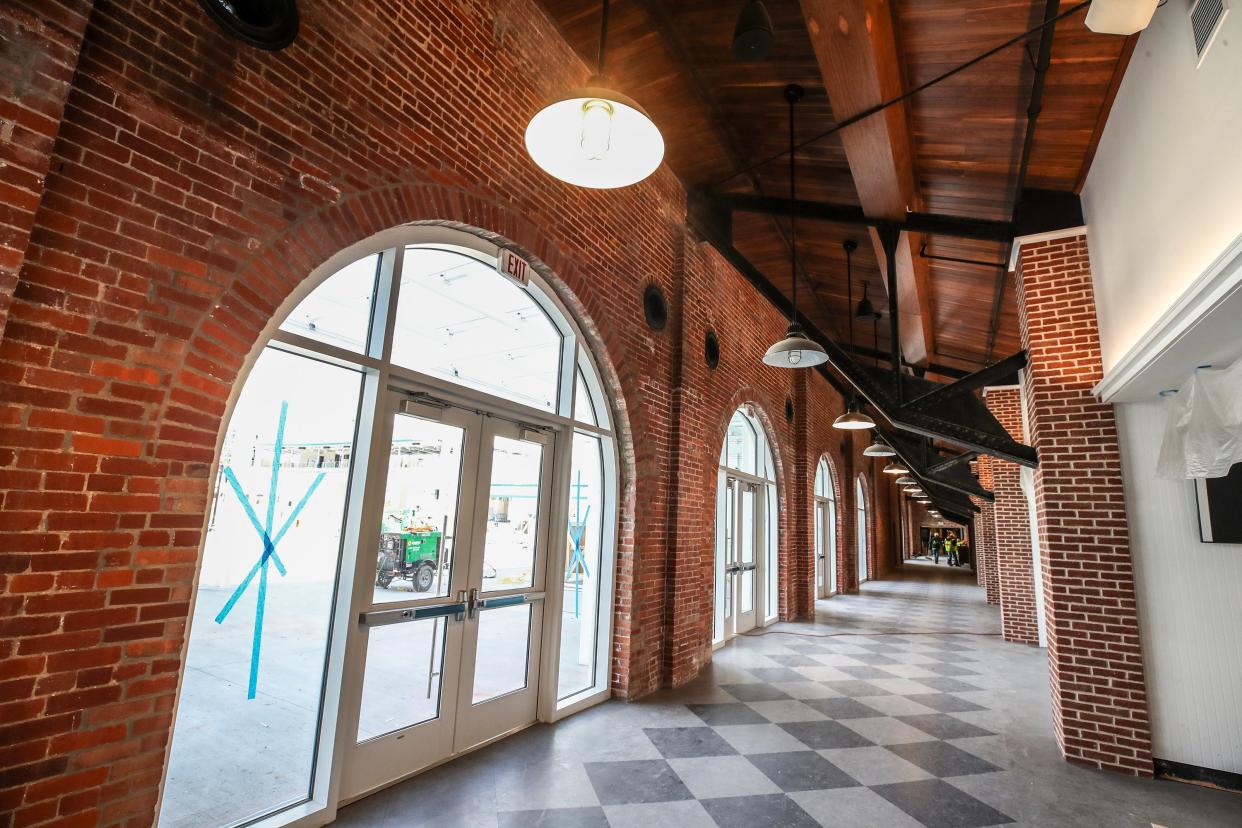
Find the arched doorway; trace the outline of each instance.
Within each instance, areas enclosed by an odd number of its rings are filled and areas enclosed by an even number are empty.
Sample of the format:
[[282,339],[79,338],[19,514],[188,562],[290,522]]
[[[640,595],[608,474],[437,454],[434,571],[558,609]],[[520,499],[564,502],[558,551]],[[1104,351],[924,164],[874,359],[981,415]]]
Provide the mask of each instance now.
[[778,609],[777,594],[777,524],[778,520],[774,461],[765,430],[750,406],[743,406],[734,413],[729,422],[718,468],[713,644],[721,645],[736,635],[774,620]]
[[537,720],[550,720],[608,697],[619,468],[609,406],[578,326],[537,273],[522,268],[494,244],[463,230],[419,224],[390,230],[341,254],[307,279],[311,289],[280,323],[240,387],[225,433],[198,581],[159,824],[205,826],[309,817]]
[[868,579],[868,506],[866,492],[863,479],[860,475],[856,480],[855,491],[856,514],[855,525],[857,565],[857,574],[859,586]]
[[815,573],[816,596],[820,598],[828,597],[837,591],[837,505],[835,495],[836,486],[831,467],[826,457],[822,457],[817,465],[814,486],[814,525],[816,562]]

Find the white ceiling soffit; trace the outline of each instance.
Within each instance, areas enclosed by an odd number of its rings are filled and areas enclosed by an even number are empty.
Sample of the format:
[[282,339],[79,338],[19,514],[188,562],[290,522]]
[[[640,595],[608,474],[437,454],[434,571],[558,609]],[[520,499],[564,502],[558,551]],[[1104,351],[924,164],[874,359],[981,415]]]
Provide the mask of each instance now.
[[1115,403],[1150,401],[1157,398],[1161,392],[1175,390],[1195,368],[1204,365],[1225,366],[1242,356],[1242,236],[1239,236],[1165,313],[1096,386],[1093,393],[1104,402]]

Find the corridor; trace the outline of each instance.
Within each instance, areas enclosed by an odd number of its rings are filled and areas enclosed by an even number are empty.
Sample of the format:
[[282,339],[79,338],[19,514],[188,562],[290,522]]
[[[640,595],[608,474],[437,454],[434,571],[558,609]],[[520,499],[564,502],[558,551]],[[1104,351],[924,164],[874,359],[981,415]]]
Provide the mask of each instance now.
[[942,828],[1010,824],[1037,826],[1238,826],[1242,820],[1242,796],[1172,782],[1144,780],[1077,767],[1062,760],[1051,730],[1044,651],[999,640],[999,610],[986,604],[972,572],[910,561],[898,578],[864,584],[861,595],[841,595],[819,602],[816,621],[778,624],[739,638],[715,654],[713,665],[688,685],[631,703],[609,702],[552,726],[540,725],[340,810],[338,826],[500,826],[651,828],[849,826]]

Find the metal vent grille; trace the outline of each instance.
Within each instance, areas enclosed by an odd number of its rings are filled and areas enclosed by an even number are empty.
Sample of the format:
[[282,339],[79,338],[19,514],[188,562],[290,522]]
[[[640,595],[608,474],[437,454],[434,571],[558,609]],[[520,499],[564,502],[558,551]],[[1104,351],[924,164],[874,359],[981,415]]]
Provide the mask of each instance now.
[[1228,0],[1196,0],[1189,11],[1196,49],[1200,63],[1211,45],[1228,11]]

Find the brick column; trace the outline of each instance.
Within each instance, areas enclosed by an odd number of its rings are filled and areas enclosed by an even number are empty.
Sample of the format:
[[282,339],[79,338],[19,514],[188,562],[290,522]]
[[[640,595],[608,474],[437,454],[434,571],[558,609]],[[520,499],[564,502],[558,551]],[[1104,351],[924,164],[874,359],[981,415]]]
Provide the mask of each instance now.
[[[978,539],[979,581],[985,589],[985,599],[988,604],[997,605],[1000,601],[999,584],[997,568],[994,510],[994,502],[981,498],[978,503],[981,509],[976,523],[979,528]],[[989,456],[980,456],[977,462],[980,486],[990,491],[994,488],[993,467],[993,459]]]
[[1150,732],[1118,443],[1112,406],[1098,402],[1090,393],[1102,376],[1098,328],[1086,237],[1082,234],[1022,244],[1016,275],[1023,344],[1030,355],[1025,388],[1032,441],[1040,457],[1036,486],[1054,721],[1057,737],[1068,761],[1140,776],[1153,775]]
[[0,339],[3,334],[49,169],[51,158],[93,1],[87,0],[7,0],[0,9],[0,92],[0,216]]
[[[1037,644],[1038,639],[1029,515],[1026,497],[1021,486],[1020,467],[1014,463],[992,457],[994,537],[994,545],[999,587],[999,600],[1002,611],[1002,634],[1005,640],[1018,643]],[[1015,386],[985,389],[985,399],[989,409],[1005,429],[1019,442],[1025,441],[1021,411],[1020,390]]]

